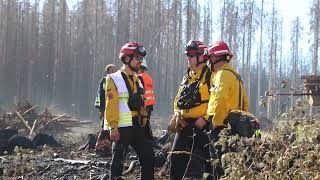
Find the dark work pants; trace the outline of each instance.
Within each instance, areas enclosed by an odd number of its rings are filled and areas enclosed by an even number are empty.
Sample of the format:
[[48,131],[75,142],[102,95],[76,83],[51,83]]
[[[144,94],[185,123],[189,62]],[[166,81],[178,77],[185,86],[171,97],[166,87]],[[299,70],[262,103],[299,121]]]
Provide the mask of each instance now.
[[144,130],[140,125],[135,124],[130,127],[123,127],[119,128],[120,136],[120,141],[114,145],[112,157],[111,168],[111,172],[110,179],[114,180],[122,176],[124,159],[129,145],[133,148],[137,155],[139,159],[141,168],[141,180],[154,180],[154,165],[153,160],[154,152],[150,143],[145,137]]
[[[201,154],[199,154],[202,158],[206,159],[210,159],[209,148],[208,144],[209,142],[209,138],[204,132],[193,125],[189,123],[189,126],[188,126],[180,131],[180,133],[176,133],[175,139],[173,145],[173,151],[184,151],[191,152],[192,144],[193,143],[195,143],[194,144],[193,150],[197,149],[201,150]],[[170,176],[170,180],[181,180],[186,170],[190,155],[185,153],[179,153],[177,154],[173,153],[171,157]],[[212,168],[210,163],[205,162],[205,160],[200,160],[202,161],[204,166],[205,166],[205,172],[208,173],[212,174]],[[194,142],[193,141],[193,137],[194,138]],[[190,169],[190,164],[189,167]]]
[[150,122],[151,114],[153,110],[153,106],[151,105],[146,107],[148,115],[146,125],[144,129],[145,129],[145,134],[147,139],[152,140],[153,140],[153,135]]

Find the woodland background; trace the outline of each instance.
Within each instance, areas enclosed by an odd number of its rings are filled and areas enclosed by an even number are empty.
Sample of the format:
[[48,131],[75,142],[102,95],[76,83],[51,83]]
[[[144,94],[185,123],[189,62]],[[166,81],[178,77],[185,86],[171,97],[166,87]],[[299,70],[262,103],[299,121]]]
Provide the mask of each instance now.
[[[301,89],[301,75],[318,74],[320,18],[320,0],[310,0],[309,19],[302,19],[298,17],[290,24],[290,31],[284,31],[283,17],[278,13],[277,1],[251,0],[209,0],[202,5],[196,0],[80,0],[69,8],[66,0],[46,0],[42,2],[38,0],[0,0],[0,111],[5,111],[15,102],[27,99],[33,103],[48,106],[59,103],[60,110],[79,117],[95,119],[96,111],[93,105],[98,83],[102,76],[105,65],[115,63],[119,68],[121,64],[117,57],[120,47],[127,41],[135,40],[141,42],[146,48],[148,54],[146,58],[150,73],[153,77],[157,101],[155,112],[156,116],[168,117],[172,112],[172,104],[186,67],[185,55],[183,50],[185,43],[191,39],[201,40],[208,44],[212,44],[215,40],[223,40],[228,43],[235,55],[232,62],[241,74],[247,89],[247,93],[250,98],[250,111],[259,116],[265,116],[272,118],[290,108],[292,102],[289,97],[273,98],[264,98],[264,93],[267,89],[271,92],[292,91]],[[303,29],[308,29],[308,42],[301,42]],[[281,90],[281,80],[289,80],[288,86]],[[262,98],[266,100],[267,106],[259,106]],[[213,9],[218,10],[218,16],[213,16]],[[284,34],[290,37],[286,42],[283,38]],[[284,45],[291,47],[288,51],[284,51]],[[307,28],[301,22],[307,21]],[[219,7],[213,8],[217,3]]]

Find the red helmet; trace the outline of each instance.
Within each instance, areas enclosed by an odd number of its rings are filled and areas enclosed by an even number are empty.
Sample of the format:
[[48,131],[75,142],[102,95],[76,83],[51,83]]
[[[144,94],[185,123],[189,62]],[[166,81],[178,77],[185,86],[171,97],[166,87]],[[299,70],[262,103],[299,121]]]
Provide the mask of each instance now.
[[217,41],[217,42],[213,44],[213,45],[208,48],[204,54],[206,56],[214,56],[218,57],[223,55],[227,55],[231,56],[228,58],[231,59],[233,55],[230,51],[228,46],[225,42],[221,41]]
[[144,57],[146,54],[145,48],[137,42],[129,42],[122,46],[121,50],[120,48],[119,59],[120,59],[124,58],[123,57],[136,55],[140,55]]
[[185,54],[188,55],[201,55],[203,54],[205,49],[209,47],[203,43],[204,42],[191,40],[186,44],[185,49]]

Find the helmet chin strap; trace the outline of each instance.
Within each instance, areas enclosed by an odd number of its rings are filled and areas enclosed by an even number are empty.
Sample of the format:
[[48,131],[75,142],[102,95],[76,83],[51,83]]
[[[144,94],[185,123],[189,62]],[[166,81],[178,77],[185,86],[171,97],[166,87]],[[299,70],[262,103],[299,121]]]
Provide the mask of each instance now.
[[213,63],[210,59],[211,71],[214,71],[214,65],[221,61],[224,61],[220,59],[221,60],[218,60],[214,62]]
[[199,55],[196,56],[197,60],[196,66],[198,67],[200,64],[206,63],[206,61],[199,62]]

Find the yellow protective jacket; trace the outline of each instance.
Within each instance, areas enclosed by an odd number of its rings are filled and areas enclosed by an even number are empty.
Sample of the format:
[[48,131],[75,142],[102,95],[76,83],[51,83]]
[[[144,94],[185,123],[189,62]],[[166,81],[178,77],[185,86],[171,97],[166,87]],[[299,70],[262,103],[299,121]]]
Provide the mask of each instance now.
[[[206,113],[208,107],[208,103],[203,103],[198,106],[194,107],[190,109],[180,109],[177,107],[177,103],[180,97],[180,94],[183,88],[182,83],[175,98],[174,103],[174,111],[175,113],[180,112],[181,115],[185,118],[196,118],[203,117],[207,114]],[[197,73],[196,74],[192,71],[189,72],[189,77],[190,75],[191,79],[189,79],[188,84],[190,84],[194,82],[200,77],[202,71],[205,69],[208,71],[202,75],[204,76],[200,79],[199,91],[201,97],[201,101],[209,100],[209,85],[205,82],[205,78],[207,73],[210,73],[210,69],[206,68],[208,67],[206,66],[203,68]],[[183,83],[184,82],[186,78],[186,75],[183,79]]]
[[[215,73],[213,77],[211,86],[210,91],[211,92],[207,112],[207,116],[212,116],[212,124],[219,126],[223,125],[223,121],[231,110],[239,110],[239,81],[237,77],[231,72],[224,69],[228,69],[238,74],[234,68],[228,63],[222,66],[221,70]],[[240,82],[241,89],[241,93],[243,97],[243,110],[248,112],[248,98],[246,94],[245,89]]]
[[[118,128],[119,114],[120,114],[119,107],[119,99],[117,89],[115,85],[115,84],[110,76],[106,76],[106,90],[105,92],[106,106],[104,119],[107,127],[110,129]],[[133,93],[136,93],[138,88],[135,83],[139,80],[136,74],[134,74],[132,79],[128,76],[124,70],[121,71],[125,73],[131,88],[133,91]],[[136,111],[131,111],[132,117],[134,117],[138,116],[138,112]]]

